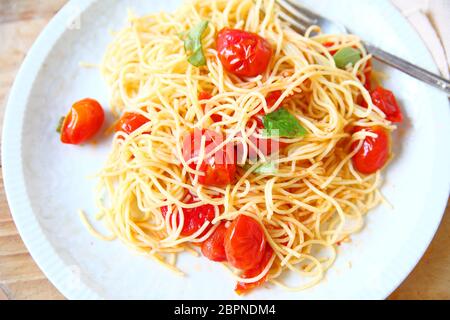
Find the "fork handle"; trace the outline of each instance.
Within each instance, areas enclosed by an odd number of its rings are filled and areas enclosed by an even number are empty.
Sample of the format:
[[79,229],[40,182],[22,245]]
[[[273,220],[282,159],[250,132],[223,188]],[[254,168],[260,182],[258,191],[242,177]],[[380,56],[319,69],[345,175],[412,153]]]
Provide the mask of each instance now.
[[365,46],[368,52],[372,54],[374,58],[411,76],[417,79],[442,90],[447,93],[448,96],[450,96],[450,81],[442,77],[432,73],[428,71],[410,63],[405,60],[391,54],[379,48],[365,42]]

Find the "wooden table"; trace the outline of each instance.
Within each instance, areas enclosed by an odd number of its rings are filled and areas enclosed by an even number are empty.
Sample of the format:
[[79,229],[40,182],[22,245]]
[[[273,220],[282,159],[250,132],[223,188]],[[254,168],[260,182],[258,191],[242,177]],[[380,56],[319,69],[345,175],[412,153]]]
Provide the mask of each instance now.
[[[37,1],[33,0],[0,0],[0,37],[2,44],[0,48],[0,123],[3,123],[3,116],[9,89],[12,84],[16,73],[25,55],[39,33],[53,16],[64,4],[66,0]],[[0,176],[0,299],[60,299],[64,298],[58,291],[46,278],[32,259],[18,234],[8,208],[1,175]],[[443,222],[437,235],[424,257],[406,281],[392,294],[391,299],[450,299],[450,201]]]

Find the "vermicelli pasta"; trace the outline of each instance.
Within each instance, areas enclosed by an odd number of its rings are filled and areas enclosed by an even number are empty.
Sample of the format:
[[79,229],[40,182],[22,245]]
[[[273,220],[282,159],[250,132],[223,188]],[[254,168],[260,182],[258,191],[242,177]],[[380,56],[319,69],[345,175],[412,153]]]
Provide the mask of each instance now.
[[[361,152],[367,139],[377,139],[380,135],[369,128],[381,128],[388,133],[395,129],[384,110],[374,103],[371,91],[364,85],[370,80],[371,60],[359,38],[353,35],[325,35],[316,27],[312,27],[302,36],[278,18],[278,9],[273,0],[195,0],[187,2],[173,14],[161,13],[138,17],[130,12],[127,26],[115,34],[101,64],[101,71],[110,89],[110,105],[115,115],[132,114],[148,120],[131,133],[119,130],[115,133],[110,154],[104,167],[98,176],[99,184],[96,192],[99,215],[113,234],[131,249],[152,257],[178,272],[175,256],[187,250],[197,252],[196,246],[205,242],[223,225],[227,228],[239,217],[244,215],[256,221],[263,232],[266,244],[273,252],[258,274],[242,276],[243,271],[226,262],[237,281],[246,284],[266,280],[292,290],[305,289],[319,282],[336,257],[336,245],[363,228],[365,215],[383,200],[378,190],[382,182],[380,170],[370,174],[361,173],[352,160]],[[247,77],[234,74],[226,69],[218,51],[218,33],[225,28],[257,34],[272,46],[272,56],[266,70],[259,75]],[[255,117],[279,112],[280,107],[298,122],[298,136],[283,136],[273,139],[280,146],[276,152],[265,152],[254,142],[266,138]],[[210,185],[200,182],[206,178],[202,166],[215,153],[230,145],[241,147],[233,182],[225,185]],[[186,34],[203,21],[208,22],[200,40],[206,64],[198,67],[189,62],[185,40]],[[185,150],[185,137],[196,130],[208,130],[224,137],[212,150],[208,150],[208,137],[201,136],[195,159],[186,159]],[[187,236],[184,228],[189,227],[184,213],[209,204],[214,218],[205,222]],[[358,61],[339,69],[336,64],[336,54],[344,48],[352,48],[360,53]],[[288,272],[298,275],[301,284],[285,284],[283,275]],[[266,98],[274,92],[280,92],[272,105]],[[259,161],[249,161],[252,152],[257,154]],[[201,92],[208,92],[208,99],[198,98]],[[269,164],[266,169],[261,169],[261,163]]]

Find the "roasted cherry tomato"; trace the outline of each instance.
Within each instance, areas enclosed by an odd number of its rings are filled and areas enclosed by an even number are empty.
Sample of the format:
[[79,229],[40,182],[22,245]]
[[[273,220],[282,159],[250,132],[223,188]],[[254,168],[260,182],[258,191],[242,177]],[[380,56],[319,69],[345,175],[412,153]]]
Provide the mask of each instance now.
[[116,131],[118,132],[120,131],[129,134],[133,133],[136,130],[145,124],[149,122],[149,119],[142,115],[137,113],[128,113],[128,112],[123,115],[119,121],[116,126]]
[[267,40],[254,33],[252,33],[241,30],[225,28],[220,31],[217,38],[217,47],[218,55],[225,69],[229,72],[239,76],[248,77],[254,77],[263,73],[267,70],[272,56],[272,46]]
[[213,261],[218,262],[222,262],[226,261],[226,257],[224,245],[224,239],[227,228],[226,228],[224,223],[221,223],[207,240],[202,243],[202,248],[201,250],[204,256]]
[[[211,156],[203,160],[198,170],[203,173],[198,179],[199,183],[208,186],[224,186],[232,183],[235,179],[236,167],[236,163],[234,155],[234,147],[231,145],[225,145],[223,148],[217,151]],[[201,129],[203,130],[196,130],[184,139],[183,148],[183,156],[185,161],[188,161],[198,156],[201,149],[201,142],[203,135],[205,138],[205,155],[212,152],[218,145],[222,144],[224,140],[223,135],[210,130]],[[197,170],[197,160],[189,164],[192,169]]]
[[[209,93],[205,92],[200,92],[198,99],[202,101],[203,100],[208,100],[212,98],[212,97]],[[222,120],[222,116],[217,114],[212,114],[211,117],[212,121],[215,122],[221,122]],[[205,111],[205,106],[206,105],[202,104],[203,111]]]
[[372,78],[371,80],[372,74],[372,64],[371,60],[369,60],[365,70],[364,72],[365,80],[364,87],[369,91],[371,90],[372,86]]
[[[273,250],[270,246],[266,245],[266,250],[265,250],[263,258],[258,266],[252,269],[243,272],[240,277],[246,279],[254,278],[255,277],[262,273],[267,266],[271,259],[273,254]],[[260,286],[266,282],[267,278],[267,274],[262,278],[255,282],[250,283],[238,282],[235,288],[235,292],[240,295],[246,294],[253,289]]]
[[[184,217],[184,222],[182,230],[181,235],[186,237],[191,235],[198,231],[203,225],[207,221],[211,222],[215,217],[215,213],[214,206],[209,204],[200,205],[191,209],[189,208],[183,208],[182,210]],[[161,212],[164,217],[168,214],[168,206],[161,207]],[[196,203],[192,198],[185,203],[189,204]],[[209,225],[205,230],[202,235],[206,234],[208,230],[213,226]],[[176,223],[179,224],[179,219],[177,215]],[[177,226],[171,226],[174,228]]]
[[[265,99],[266,99],[266,103],[269,108],[273,107],[278,100],[281,96],[282,95],[282,91],[273,91],[268,94]],[[252,118],[256,121],[258,129],[264,129],[264,125],[262,119],[263,117],[266,113],[264,109],[262,109]],[[282,104],[280,104],[279,108],[281,108]]]
[[266,246],[266,239],[262,227],[254,219],[244,215],[240,215],[235,219],[227,230],[225,236],[225,251],[228,262],[234,267],[243,270],[250,270],[258,266],[263,259]]
[[[326,42],[322,45],[325,46],[327,48],[333,47],[336,44],[333,42]],[[336,52],[337,54],[337,50],[330,50],[330,54],[333,56]]]
[[379,108],[386,116],[386,119],[392,122],[397,123],[401,123],[403,120],[403,115],[401,110],[393,93],[390,91],[380,86],[379,85],[371,94],[373,104]]
[[[361,148],[352,159],[355,169],[361,173],[366,174],[372,174],[383,168],[389,159],[390,153],[390,134],[385,128],[378,126],[368,128],[359,128],[356,130],[365,130],[377,134],[377,138],[367,137],[364,140]],[[353,149],[357,148],[359,142],[355,141],[352,147]]]
[[[266,103],[269,108],[273,107],[280,98],[282,96],[283,92],[281,91],[273,91],[268,94],[265,99],[266,99]],[[282,105],[281,103],[279,107],[283,106]],[[261,111],[264,113],[264,110]]]
[[198,99],[201,100],[208,100],[212,98],[211,94],[210,94],[207,92],[202,91],[202,92],[199,93]]
[[72,144],[77,145],[85,142],[98,133],[102,126],[104,121],[104,112],[100,104],[95,100],[87,98],[77,102],[73,105],[67,116],[64,119],[60,128],[61,134],[61,141],[66,144]]

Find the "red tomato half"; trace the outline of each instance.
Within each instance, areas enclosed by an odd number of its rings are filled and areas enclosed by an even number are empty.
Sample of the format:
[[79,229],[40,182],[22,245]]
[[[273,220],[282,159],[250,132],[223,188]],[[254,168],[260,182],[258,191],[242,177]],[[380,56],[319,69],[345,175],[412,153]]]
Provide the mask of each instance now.
[[374,105],[378,107],[386,116],[387,120],[396,123],[401,123],[403,120],[403,115],[401,110],[393,93],[390,91],[379,86],[371,94],[372,100]]
[[125,113],[121,118],[119,121],[116,126],[116,130],[117,132],[121,131],[127,134],[130,134],[145,124],[149,122],[149,119],[148,119],[142,115],[137,113]]
[[201,100],[208,100],[212,98],[212,96],[207,92],[205,92],[203,91],[199,93],[198,99]]
[[[268,94],[265,99],[266,99],[266,103],[269,108],[273,107],[280,98],[282,96],[283,92],[281,91],[273,91]],[[281,103],[279,107],[281,107],[282,104]],[[261,111],[264,112],[264,110]]]
[[[374,133],[378,135],[378,138],[366,137],[361,148],[352,159],[355,169],[361,173],[366,174],[372,174],[383,168],[389,159],[390,153],[390,133],[383,127],[376,126],[369,128],[364,128],[364,130]],[[359,142],[355,141],[352,147],[353,149],[357,148]],[[357,130],[363,130],[360,128]]]
[[[325,46],[327,48],[333,47],[336,44],[333,42],[327,42],[322,45]],[[330,50],[330,54],[333,56],[337,51],[338,50]]]
[[213,261],[218,262],[222,262],[226,261],[226,256],[225,252],[224,243],[225,234],[227,229],[224,223],[221,223],[207,240],[203,242],[201,250],[204,256]]
[[[263,258],[258,266],[252,269],[243,272],[240,278],[249,279],[255,277],[262,273],[270,261],[273,254],[273,250],[270,246],[266,246],[266,250],[265,250]],[[265,283],[267,279],[267,275],[255,282],[250,283],[238,282],[235,288],[235,292],[240,295],[246,294],[253,289],[260,286]]]
[[248,77],[254,77],[263,73],[267,70],[272,56],[272,46],[267,40],[254,33],[247,32],[242,30],[224,28],[220,31],[217,38],[217,47],[218,55],[225,69],[229,72],[239,76]]
[[[184,217],[184,224],[181,233],[182,236],[189,236],[193,234],[199,230],[203,225],[207,221],[211,222],[215,217],[214,205],[206,204],[191,209],[185,208],[182,209]],[[161,212],[164,217],[168,214],[168,206],[161,207]],[[189,204],[196,203],[192,198],[185,203]],[[213,226],[209,225],[205,230],[202,235],[206,234],[208,230]],[[176,224],[180,223],[177,215]],[[177,226],[171,226],[174,228]]]
[[225,252],[229,263],[234,267],[243,270],[250,270],[258,266],[263,258],[266,246],[266,242],[264,233],[259,223],[252,218],[244,215],[240,215],[235,219],[227,230],[225,236]]
[[[236,166],[236,161],[234,155],[234,147],[231,145],[227,145],[216,152],[210,157],[204,159],[200,165],[199,170],[204,175],[199,175],[198,183],[208,186],[224,186],[230,184],[235,180]],[[183,156],[185,161],[188,161],[198,156],[201,149],[201,140],[204,135],[206,140],[205,147],[205,155],[212,152],[217,146],[223,143],[224,139],[222,135],[213,131],[204,129],[200,130],[196,129],[193,133],[185,137],[183,145]],[[197,160],[188,165],[195,170],[197,169]]]
[[371,80],[372,74],[372,64],[371,60],[369,60],[364,73],[365,77],[365,81],[364,86],[368,91],[370,91],[372,87],[372,78]]
[[61,141],[66,144],[72,144],[77,145],[85,142],[98,133],[102,126],[104,121],[104,112],[100,104],[96,100],[87,98],[77,102],[73,105],[67,116],[65,118],[61,127]]

